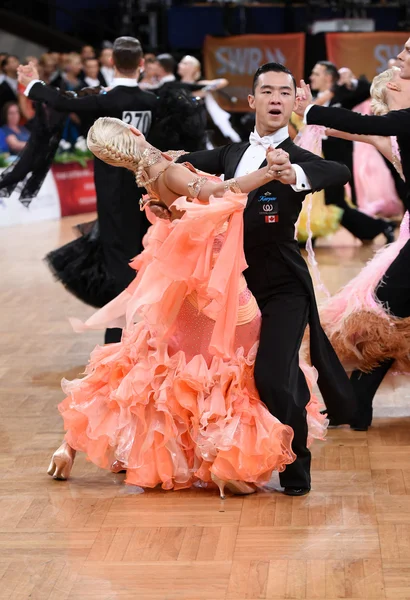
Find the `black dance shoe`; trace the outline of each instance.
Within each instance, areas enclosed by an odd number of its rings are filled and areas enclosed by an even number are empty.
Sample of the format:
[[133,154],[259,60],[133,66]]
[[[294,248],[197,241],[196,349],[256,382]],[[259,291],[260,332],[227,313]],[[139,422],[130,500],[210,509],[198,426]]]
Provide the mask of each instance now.
[[350,426],[351,429],[355,431],[361,432],[365,432],[368,431],[369,426],[356,423],[351,423]]
[[341,422],[330,415],[328,414],[327,410],[324,410],[320,411],[320,415],[321,414],[328,417],[327,418],[329,421],[329,427],[336,427],[344,425],[348,425],[349,423],[346,421]]
[[386,240],[386,244],[390,244],[394,242],[395,240],[395,234],[394,236],[395,226],[390,223],[388,223],[383,231],[383,235],[385,236]]
[[285,495],[292,496],[303,496],[309,493],[311,488],[299,487],[301,488],[295,487],[285,487],[283,492]]

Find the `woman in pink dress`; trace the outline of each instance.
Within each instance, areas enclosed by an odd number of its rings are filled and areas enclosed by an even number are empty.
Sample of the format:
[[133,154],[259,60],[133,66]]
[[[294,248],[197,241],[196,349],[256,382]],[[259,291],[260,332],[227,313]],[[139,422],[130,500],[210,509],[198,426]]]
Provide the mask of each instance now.
[[[194,170],[189,164],[175,164],[171,156],[153,148],[137,130],[116,119],[106,117],[98,120],[89,132],[88,143],[94,154],[111,165],[128,168],[136,173],[137,183],[147,189],[149,195],[142,203],[153,225],[147,233],[144,251],[131,262],[138,273],[130,287],[84,323],[73,321],[75,330],[112,327],[124,327],[122,342],[94,349],[84,379],[62,382],[67,398],[59,405],[66,431],[65,441],[53,456],[48,473],[58,480],[69,477],[76,450],[85,452],[90,460],[101,467],[113,471],[126,470],[126,483],[150,488],[160,485],[166,490],[188,488],[197,482],[218,484],[222,498],[225,486],[235,493],[251,493],[270,480],[273,471],[281,471],[296,458],[291,448],[293,430],[274,417],[260,400],[254,384],[253,369],[258,343],[261,319],[256,301],[248,289],[242,273],[246,267],[243,249],[243,212],[249,191],[274,178],[273,161],[276,150],[267,151],[267,167],[245,176],[225,182]],[[318,400],[312,393],[307,407],[310,438],[323,438],[326,425]],[[311,390],[315,380],[315,370],[303,362],[302,366]],[[152,213],[160,208],[170,212],[171,220],[159,219]]]

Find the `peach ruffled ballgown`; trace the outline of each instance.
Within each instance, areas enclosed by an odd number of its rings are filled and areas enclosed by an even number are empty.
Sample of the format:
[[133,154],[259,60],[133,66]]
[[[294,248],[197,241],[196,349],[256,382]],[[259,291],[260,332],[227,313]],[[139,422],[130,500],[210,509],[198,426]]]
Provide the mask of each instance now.
[[[222,198],[211,198],[208,205],[177,199],[176,207],[187,212],[182,219],[171,223],[151,216],[153,223],[145,239],[145,250],[131,264],[139,273],[127,290],[83,324],[73,321],[76,330],[117,326],[125,327],[121,343],[94,348],[84,379],[62,382],[67,398],[58,406],[64,420],[67,443],[77,450],[85,452],[90,460],[107,470],[117,461],[127,470],[126,483],[146,487],[161,485],[165,489],[188,488],[196,482],[210,482],[212,473],[223,480],[240,480],[261,485],[269,481],[273,471],[281,471],[296,458],[291,449],[293,430],[277,420],[260,400],[253,381],[253,368],[257,350],[261,318],[256,302],[247,288],[242,272],[246,267],[243,250],[243,213],[247,195],[228,193]],[[326,424],[319,402],[313,393],[308,408],[309,438],[323,438]],[[315,382],[315,370],[304,362],[302,366],[311,389]],[[273,357],[281,348],[271,348]]]

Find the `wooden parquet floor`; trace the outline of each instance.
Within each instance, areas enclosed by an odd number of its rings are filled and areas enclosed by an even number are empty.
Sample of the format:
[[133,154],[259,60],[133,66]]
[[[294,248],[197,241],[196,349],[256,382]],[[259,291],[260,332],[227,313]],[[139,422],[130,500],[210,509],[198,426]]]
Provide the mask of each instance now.
[[[67,320],[68,315],[86,318],[93,310],[72,298],[52,278],[42,260],[45,252],[72,238],[71,226],[82,217],[0,230],[0,376],[0,598],[14,600],[132,600],[136,599],[187,600],[325,599],[410,598],[410,389],[398,380],[395,392],[379,391],[374,427],[367,433],[356,433],[344,428],[330,431],[326,443],[317,443],[313,449],[313,491],[305,498],[288,498],[275,491],[221,501],[216,491],[197,489],[178,492],[146,491],[122,485],[123,476],[103,472],[79,455],[69,482],[56,482],[46,475],[49,458],[62,439],[62,423],[56,407],[61,398],[60,378],[72,378],[81,372],[94,345],[102,341],[101,332],[74,335]],[[320,249],[318,256],[324,280],[333,291],[355,275],[373,251],[369,248]]]

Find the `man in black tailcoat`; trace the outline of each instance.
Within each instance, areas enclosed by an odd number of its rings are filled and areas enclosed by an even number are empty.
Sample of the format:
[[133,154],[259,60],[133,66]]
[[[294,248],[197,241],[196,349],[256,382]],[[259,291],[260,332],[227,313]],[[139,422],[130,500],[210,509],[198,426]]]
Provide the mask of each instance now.
[[[320,61],[314,67],[310,76],[312,90],[317,93],[316,102],[324,106],[342,107],[350,110],[370,97],[370,83],[363,77],[355,81],[349,69],[341,69],[341,75],[335,65],[328,61]],[[349,206],[345,199],[345,189],[343,185],[331,186],[325,190],[325,203],[335,205],[344,210],[341,223],[351,234],[359,239],[368,241],[372,240],[380,234],[384,234],[387,242],[392,242],[394,238],[394,226],[384,219],[374,218],[356,209]],[[330,137],[323,139],[322,144],[323,155],[325,159],[341,162],[347,166],[352,174],[349,182],[351,188],[353,204],[357,204],[354,178],[353,173],[353,142],[338,138]]]
[[[304,117],[307,123],[321,125],[350,133],[383,136],[397,136],[406,188],[405,208],[410,211],[410,109],[394,110],[382,116],[365,116],[340,108],[329,108],[312,105],[309,87],[302,83],[305,99],[300,103],[297,112]],[[383,285],[377,287],[376,296],[394,317],[404,318],[410,316],[410,242],[408,241],[401,250],[399,254],[387,270],[383,278]],[[349,421],[352,428],[362,431],[367,429],[372,420],[372,401],[384,377],[394,362],[391,358],[387,357],[385,361],[378,367],[367,373],[356,371],[352,374],[351,380],[359,403],[359,409],[353,420]],[[410,37],[398,57],[402,86],[410,87]],[[344,422],[330,412],[331,422],[336,425]]]
[[[61,95],[53,88],[40,81],[37,73],[33,66],[19,68],[21,82],[27,86],[26,93],[30,99],[47,103],[56,110],[69,113],[74,112],[80,115],[92,116],[93,120],[103,116],[116,117],[137,128],[145,135],[149,134],[157,105],[157,99],[155,95],[140,89],[137,82],[143,62],[143,53],[140,43],[136,38],[120,37],[114,42],[113,57],[115,76],[108,91],[101,94],[70,98]],[[129,261],[142,250],[142,239],[146,232],[149,224],[144,213],[139,210],[139,200],[144,192],[136,186],[134,175],[127,169],[113,167],[96,158],[94,162],[94,175],[97,198],[97,207],[100,235],[107,271],[114,281],[114,296],[122,292],[131,282],[135,276],[135,272],[129,265]],[[105,343],[120,341],[121,329],[106,330]]]
[[255,366],[255,380],[261,398],[273,415],[294,429],[293,450],[298,458],[279,477],[287,495],[303,495],[310,491],[310,453],[307,447],[306,405],[310,396],[304,373],[300,370],[298,355],[306,327],[310,324],[310,349],[312,362],[320,373],[318,382],[328,408],[342,419],[354,411],[355,400],[347,377],[320,325],[313,287],[307,266],[300,253],[295,237],[295,224],[307,193],[338,184],[343,185],[350,177],[349,170],[343,165],[325,160],[295,145],[288,135],[288,124],[296,99],[296,84],[293,76],[287,68],[277,63],[269,63],[259,68],[254,77],[253,93],[249,97],[249,104],[256,113],[256,127],[248,142],[236,143],[209,151],[197,152],[181,157],[207,173],[224,174],[226,180],[242,175],[266,165],[265,157],[266,149],[271,146],[281,150],[276,167],[277,179],[250,193],[244,215],[244,243],[246,259],[249,267],[244,273],[249,287],[256,298],[262,313],[262,324],[259,348]]

